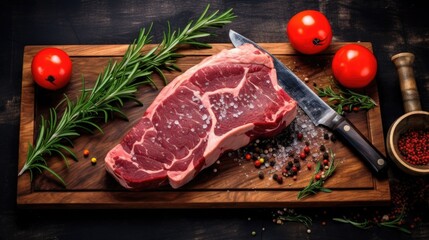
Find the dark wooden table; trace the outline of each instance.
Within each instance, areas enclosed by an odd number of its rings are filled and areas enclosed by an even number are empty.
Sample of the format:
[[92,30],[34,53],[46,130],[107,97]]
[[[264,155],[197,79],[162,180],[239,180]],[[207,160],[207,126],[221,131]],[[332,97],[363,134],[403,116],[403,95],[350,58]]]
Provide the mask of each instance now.
[[[416,57],[414,68],[423,110],[429,111],[429,26],[425,19],[427,12],[422,4],[406,0],[379,1],[79,1],[15,1],[0,2],[1,45],[0,72],[1,85],[0,90],[0,151],[3,155],[0,160],[0,239],[252,239],[425,239],[429,239],[428,198],[428,178],[412,177],[404,174],[391,165],[389,176],[394,200],[399,200],[407,207],[408,218],[404,226],[411,229],[411,234],[406,234],[394,229],[376,227],[366,230],[333,221],[333,217],[359,217],[363,219],[377,217],[389,210],[384,207],[366,207],[293,209],[299,213],[312,216],[311,234],[303,224],[293,222],[280,225],[273,223],[273,214],[282,209],[259,208],[255,209],[215,209],[113,210],[22,210],[16,208],[16,194],[22,60],[24,45],[77,44],[129,44],[135,39],[140,28],[154,23],[154,42],[160,42],[167,20],[175,27],[182,27],[192,18],[197,17],[209,2],[212,10],[224,10],[232,8],[238,17],[228,28],[232,28],[259,42],[287,42],[285,35],[286,23],[294,13],[306,9],[316,9],[326,14],[333,27],[334,41],[359,41],[372,42],[379,66],[377,77],[384,134],[395,120],[404,113],[396,71],[390,60],[391,55],[405,51],[413,52]],[[229,42],[226,30],[217,30],[218,35],[206,40],[210,42]],[[414,199],[423,198],[423,202]]]

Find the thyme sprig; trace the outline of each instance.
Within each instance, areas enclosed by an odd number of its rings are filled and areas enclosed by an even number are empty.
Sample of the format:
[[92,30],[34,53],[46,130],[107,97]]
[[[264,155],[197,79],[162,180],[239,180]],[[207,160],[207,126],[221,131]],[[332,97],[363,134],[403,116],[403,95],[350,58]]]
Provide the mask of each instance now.
[[339,114],[344,115],[346,111],[350,111],[355,108],[368,110],[373,108],[378,105],[373,99],[366,95],[358,93],[349,89],[340,88],[336,92],[330,85],[323,88],[314,87],[320,97],[327,97],[330,106]]
[[[135,95],[141,85],[149,85],[156,87],[150,76],[155,72],[159,74],[167,85],[167,81],[162,71],[164,69],[173,71],[180,70],[175,63],[177,59],[183,56],[176,52],[180,46],[184,44],[200,48],[207,48],[211,45],[198,41],[198,39],[214,35],[207,30],[222,27],[230,22],[236,17],[230,9],[222,13],[218,11],[208,14],[209,4],[196,21],[190,21],[183,30],[172,31],[169,23],[161,43],[144,54],[142,52],[143,47],[150,43],[152,38],[151,34],[152,24],[148,29],[142,28],[137,39],[129,46],[121,61],[111,61],[99,75],[92,89],[85,88],[85,82],[83,78],[83,88],[79,96],[74,101],[65,95],[64,100],[56,107],[49,110],[48,120],[41,116],[41,122],[34,145],[29,143],[26,161],[17,176],[21,176],[24,172],[29,171],[32,180],[34,169],[42,173],[44,169],[49,172],[65,186],[66,184],[63,178],[48,166],[47,157],[56,154],[60,155],[68,167],[67,152],[74,160],[78,159],[71,149],[73,145],[72,139],[80,135],[79,131],[84,130],[92,133],[94,128],[102,132],[101,126],[95,121],[102,117],[106,123],[113,114],[127,118],[121,109],[126,101],[134,101],[141,104]],[[57,116],[58,109],[61,104],[65,104],[65,109],[61,117]]]
[[408,234],[411,234],[410,230],[409,230],[401,225],[404,219],[405,215],[404,210],[402,210],[400,215],[395,218],[392,220],[382,221],[378,222],[365,220],[360,222],[351,220],[345,217],[341,218],[333,218],[334,221],[350,224],[358,228],[363,229],[369,229],[373,227],[373,226],[382,227],[393,228]]
[[333,191],[329,189],[324,187],[323,187],[325,182],[334,172],[336,168],[335,161],[335,155],[331,149],[330,150],[330,163],[328,169],[324,171],[324,176],[317,180],[316,179],[315,177],[323,168],[321,161],[318,161],[315,168],[315,171],[308,185],[303,189],[299,192],[297,197],[298,199],[302,199],[311,195],[317,194],[318,192],[322,192],[329,193]]

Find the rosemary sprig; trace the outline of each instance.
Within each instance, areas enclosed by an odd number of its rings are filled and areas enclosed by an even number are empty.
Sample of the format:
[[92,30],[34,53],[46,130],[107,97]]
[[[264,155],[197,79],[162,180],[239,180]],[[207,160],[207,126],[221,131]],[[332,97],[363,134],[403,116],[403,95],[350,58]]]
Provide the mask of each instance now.
[[284,222],[298,222],[304,224],[308,229],[312,225],[312,221],[311,217],[302,214],[298,214],[295,210],[296,209],[289,208],[285,208],[281,210],[278,210],[272,214],[275,219],[275,223],[280,224],[284,224]]
[[338,92],[334,91],[330,85],[324,88],[314,87],[320,97],[328,97],[329,104],[338,114],[344,115],[346,111],[350,111],[357,107],[357,109],[363,109],[368,110],[374,108],[376,105],[375,101],[367,95],[360,94],[349,89],[339,88]]
[[322,177],[318,180],[317,181],[315,177],[323,167],[320,161],[316,164],[315,171],[308,185],[303,189],[299,192],[297,197],[298,199],[302,199],[311,195],[317,194],[319,192],[324,192],[329,193],[333,191],[329,189],[324,187],[323,186],[325,182],[334,172],[336,168],[335,161],[335,155],[330,148],[330,155],[331,161],[328,169],[324,171],[324,177]]
[[[180,70],[175,64],[176,59],[183,56],[175,52],[181,45],[185,44],[197,47],[209,47],[211,45],[197,41],[197,39],[210,36],[209,29],[221,27],[231,22],[235,17],[231,9],[219,14],[218,10],[208,16],[209,4],[196,21],[190,21],[183,30],[172,31],[168,23],[168,31],[164,33],[164,39],[160,44],[143,55],[141,51],[146,44],[150,43],[152,38],[150,34],[152,26],[147,29],[142,28],[137,39],[130,45],[121,61],[110,62],[96,80],[94,87],[90,89],[85,88],[84,79],[82,92],[73,102],[66,94],[63,101],[56,107],[50,109],[48,120],[41,116],[41,122],[35,145],[29,144],[26,162],[17,175],[21,176],[24,172],[29,171],[32,180],[34,170],[41,172],[45,170],[49,172],[63,184],[67,185],[62,177],[48,167],[46,157],[56,154],[60,155],[68,167],[68,160],[64,153],[68,153],[73,159],[78,160],[72,149],[72,138],[80,136],[79,130],[85,130],[91,133],[93,128],[102,132],[101,126],[95,123],[101,116],[106,123],[113,113],[126,118],[125,114],[121,111],[125,101],[134,101],[141,104],[135,95],[139,87],[145,85],[155,86],[150,76],[156,71],[164,80],[167,85],[167,81],[161,69],[172,70]],[[57,115],[58,106],[65,103],[65,109],[60,119]]]
[[349,219],[344,217],[345,218],[333,218],[334,221],[336,221],[353,225],[354,226],[361,229],[368,229],[372,227],[371,224],[368,220],[365,220],[361,222],[353,221]]
[[402,210],[400,215],[394,219],[389,221],[383,221],[377,222],[365,220],[361,222],[353,221],[344,217],[342,218],[333,218],[334,221],[350,224],[358,228],[364,229],[368,229],[374,227],[372,226],[382,227],[393,228],[408,234],[412,233],[406,228],[401,226],[400,223],[404,220],[405,214],[404,215],[404,210]]
[[300,214],[290,214],[288,215],[284,216],[278,216],[277,219],[281,220],[283,223],[284,221],[291,222],[298,222],[304,224],[309,229],[312,224],[312,219],[308,216]]
[[411,234],[410,230],[409,230],[405,228],[400,225],[403,221],[405,216],[404,210],[403,208],[400,215],[394,219],[390,221],[382,221],[378,223],[377,224],[378,227],[385,227],[392,228],[396,229],[405,233]]

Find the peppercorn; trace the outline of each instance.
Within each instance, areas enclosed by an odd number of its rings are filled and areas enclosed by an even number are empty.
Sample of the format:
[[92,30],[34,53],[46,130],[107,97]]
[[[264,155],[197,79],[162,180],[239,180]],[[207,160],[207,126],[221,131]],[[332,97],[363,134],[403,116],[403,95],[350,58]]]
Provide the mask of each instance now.
[[283,183],[283,177],[282,176],[278,176],[277,181],[280,185],[281,184]]
[[250,153],[246,153],[245,158],[247,160],[251,160],[252,156]]
[[400,135],[398,142],[398,148],[405,161],[411,164],[416,165],[429,165],[429,129],[424,130],[410,130]]
[[276,162],[275,160],[270,160],[269,164],[270,164],[271,167],[275,166]]
[[301,152],[300,154],[300,158],[303,160],[306,158],[307,154],[305,152]]
[[320,180],[321,179],[321,175],[320,174],[316,174],[315,176],[315,180]]
[[328,133],[324,133],[324,139],[327,140],[329,139],[329,134]]
[[304,149],[304,151],[306,154],[310,153],[310,147],[308,146],[307,145]]
[[332,134],[330,138],[330,139],[332,142],[336,142],[337,138],[336,140],[336,137]]
[[299,163],[299,161],[300,161],[298,157],[295,157],[293,160],[294,163]]
[[342,110],[343,108],[343,111],[348,112],[350,111],[350,107],[348,106],[343,106]]
[[321,145],[319,149],[320,149],[321,152],[325,152],[326,150],[326,149],[325,145]]
[[257,168],[259,168],[261,165],[262,164],[259,159],[255,161],[254,162],[254,166]]
[[309,161],[309,163],[307,163],[307,169],[310,170],[312,169],[312,165]]
[[290,167],[294,166],[293,165],[293,162],[292,161],[288,161],[287,165]]
[[325,159],[324,158],[323,163],[324,165],[328,165],[329,164],[329,160]]
[[297,172],[298,170],[299,169],[295,166],[294,166],[290,169],[294,172]]
[[279,176],[277,174],[273,174],[272,179],[273,177],[273,180],[277,181],[277,180]]
[[297,133],[297,138],[298,140],[302,140],[303,138],[303,134],[301,133]]
[[326,152],[324,152],[323,155],[323,159],[328,159],[329,161],[329,154]]
[[264,173],[261,171],[259,171],[258,174],[259,179],[264,179]]
[[83,156],[86,157],[88,157],[90,152],[88,151],[90,150],[86,149],[83,151]]
[[301,169],[301,164],[298,162],[293,165],[299,170]]

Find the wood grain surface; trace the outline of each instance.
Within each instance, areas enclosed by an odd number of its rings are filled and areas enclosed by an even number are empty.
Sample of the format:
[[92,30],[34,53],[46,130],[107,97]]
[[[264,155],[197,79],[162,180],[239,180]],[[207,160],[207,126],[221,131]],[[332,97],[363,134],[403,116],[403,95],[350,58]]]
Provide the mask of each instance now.
[[[139,100],[144,103],[143,107],[127,104],[124,110],[130,121],[115,119],[101,126],[105,133],[85,134],[74,140],[74,150],[79,158],[78,162],[71,160],[68,169],[60,158],[55,156],[48,160],[48,165],[65,179],[67,187],[60,186],[48,173],[38,175],[31,183],[28,173],[18,178],[17,202],[19,207],[44,208],[182,208],[282,207],[373,205],[386,205],[390,200],[390,191],[387,179],[378,179],[353,152],[338,141],[323,140],[323,133],[331,133],[319,126],[320,134],[309,140],[314,142],[318,141],[333,149],[336,155],[337,169],[335,175],[326,182],[326,187],[332,189],[332,193],[323,193],[301,200],[297,199],[298,191],[308,185],[313,173],[303,167],[299,173],[296,181],[286,177],[284,184],[279,184],[270,178],[276,171],[271,168],[264,169],[266,178],[261,181],[258,177],[258,171],[251,162],[243,161],[242,154],[235,152],[222,156],[216,164],[200,173],[192,182],[177,190],[166,187],[138,192],[130,192],[122,188],[105,170],[103,161],[106,154],[140,118],[164,85],[158,76],[153,76],[158,88],[142,87],[138,92]],[[64,97],[61,93],[44,91],[34,86],[30,70],[31,60],[37,51],[48,46],[26,46],[24,52],[22,79],[21,120],[19,160],[20,169],[25,162],[28,145],[37,133],[41,115],[46,116],[49,108],[56,105]],[[71,82],[63,91],[73,100],[82,88],[82,75],[90,88],[98,75],[111,60],[120,60],[128,45],[58,45],[71,56],[73,63],[73,74]],[[323,54],[304,58],[298,54],[286,43],[262,43],[263,47],[275,55],[282,61],[310,86],[326,86],[331,83],[330,62],[336,50],[346,43],[335,43]],[[381,120],[380,109],[377,107],[367,112],[349,113],[346,117],[384,154],[384,140]],[[180,52],[186,56],[178,61],[179,68],[185,71],[205,58],[222,50],[231,48],[232,44],[213,44],[211,49],[198,50],[186,49]],[[372,84],[365,91],[378,103],[378,93],[376,85]],[[91,157],[95,157],[99,160],[96,165],[92,165],[89,159],[82,156],[83,149],[90,149]],[[166,76],[171,81],[181,72],[167,72]],[[372,49],[372,44],[363,41],[362,45]]]

